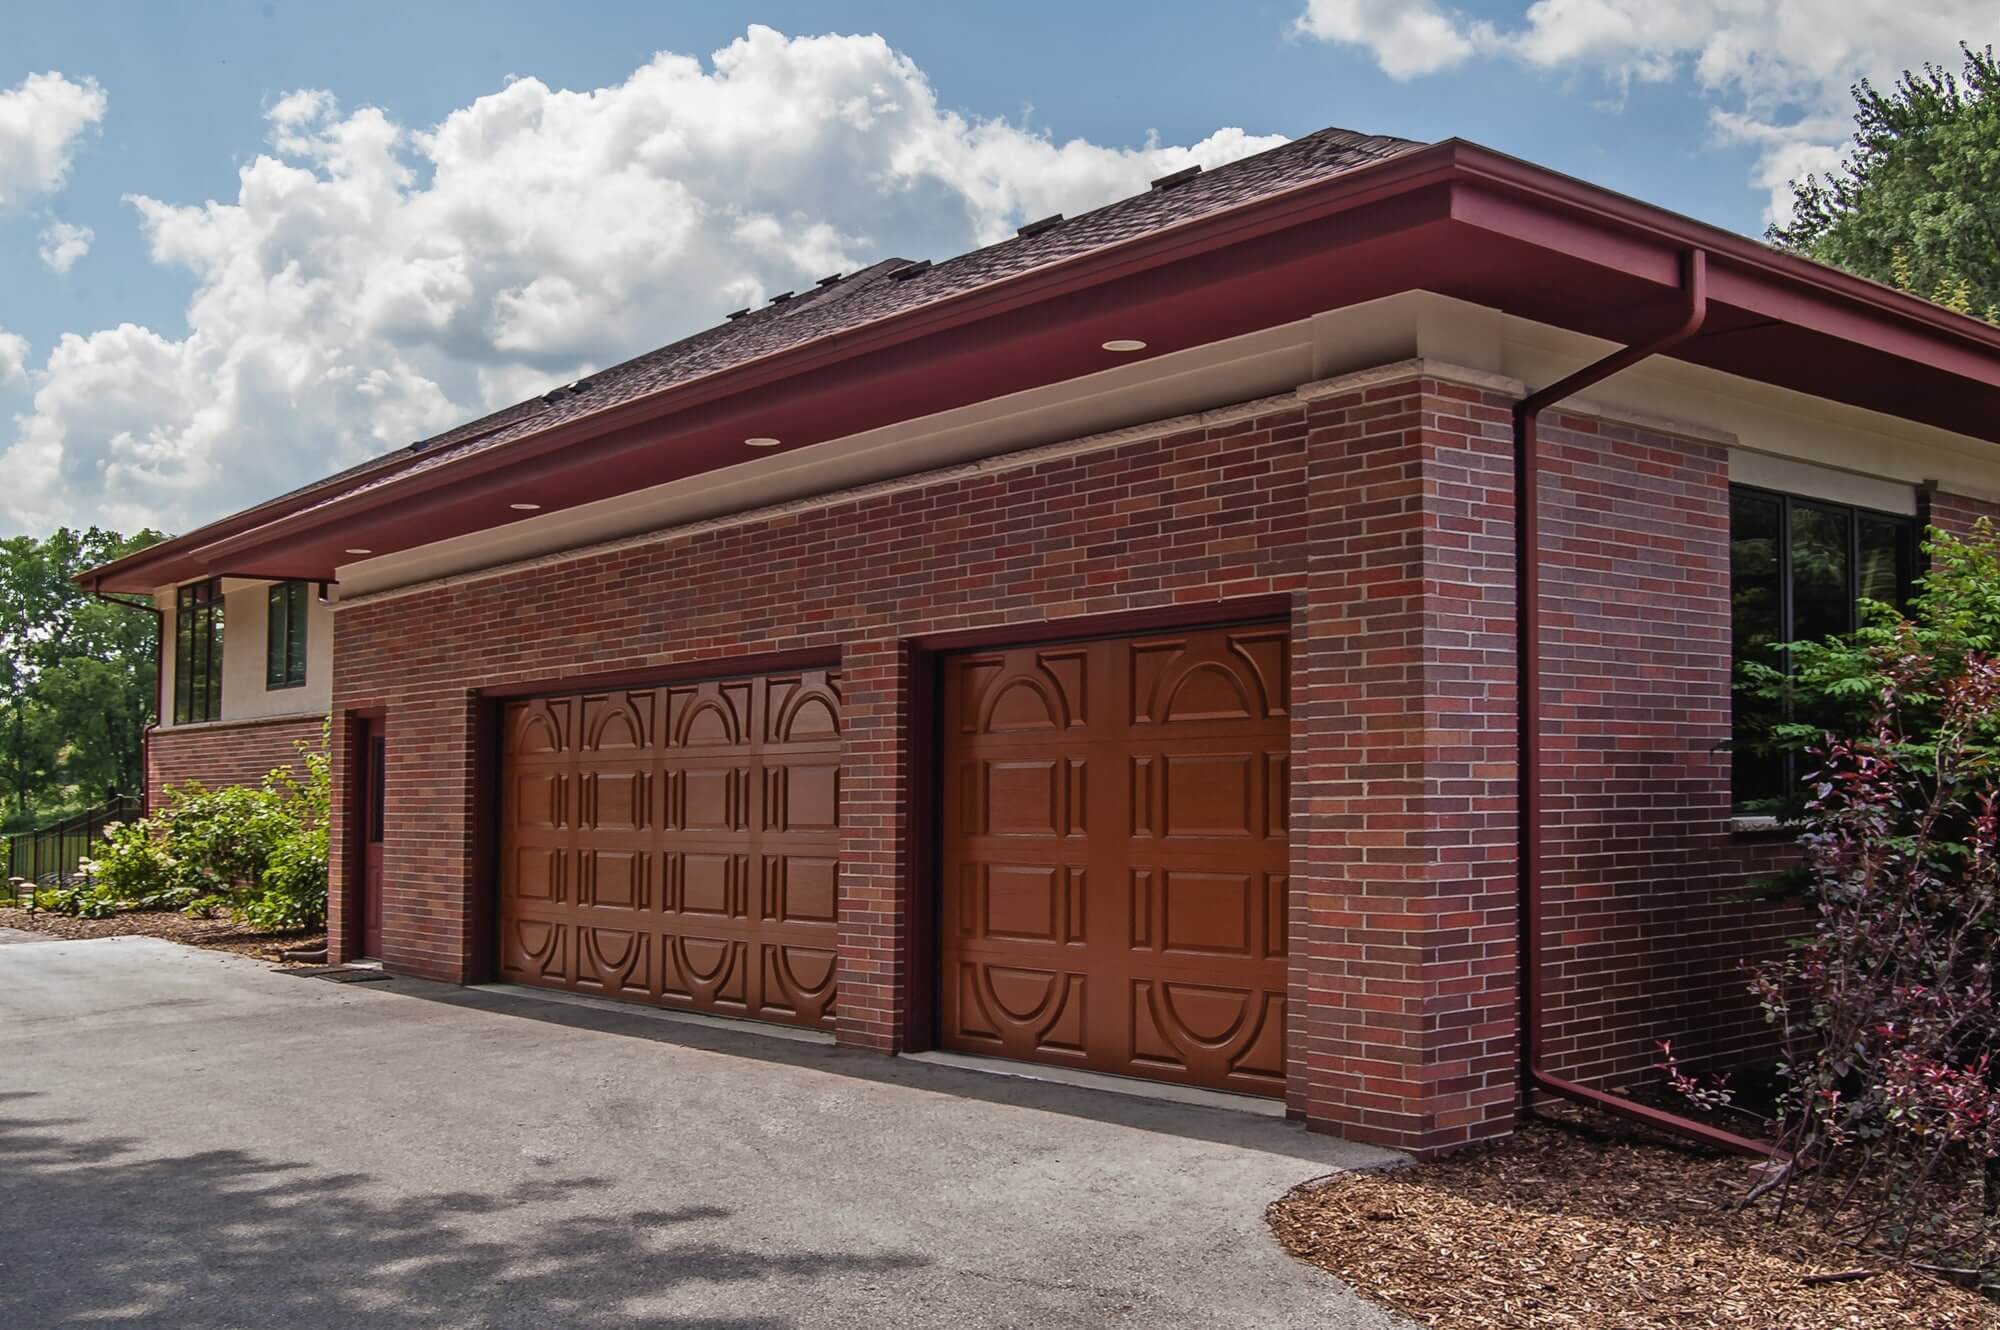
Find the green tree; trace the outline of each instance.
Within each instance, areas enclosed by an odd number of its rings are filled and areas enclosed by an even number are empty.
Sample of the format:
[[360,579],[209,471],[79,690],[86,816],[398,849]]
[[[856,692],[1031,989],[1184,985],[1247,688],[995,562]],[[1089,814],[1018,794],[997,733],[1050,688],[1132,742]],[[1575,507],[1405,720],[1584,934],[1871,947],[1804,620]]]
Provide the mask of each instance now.
[[1794,183],[1793,221],[1768,229],[1771,242],[1806,256],[1912,292],[1961,311],[2000,322],[2000,68],[1990,47],[1977,51],[1961,45],[1964,67],[1961,76],[1927,63],[1920,74],[1906,71],[1886,95],[1864,81],[1852,89],[1857,104],[1854,146],[1838,171]]
[[81,532],[63,527],[45,539],[23,536],[0,540],[0,802],[8,826],[36,823],[45,812],[98,801],[108,789],[138,790],[141,736],[152,718],[156,671],[153,616],[94,599],[73,582],[77,573],[162,539],[161,534],[147,529],[129,538],[96,528]]

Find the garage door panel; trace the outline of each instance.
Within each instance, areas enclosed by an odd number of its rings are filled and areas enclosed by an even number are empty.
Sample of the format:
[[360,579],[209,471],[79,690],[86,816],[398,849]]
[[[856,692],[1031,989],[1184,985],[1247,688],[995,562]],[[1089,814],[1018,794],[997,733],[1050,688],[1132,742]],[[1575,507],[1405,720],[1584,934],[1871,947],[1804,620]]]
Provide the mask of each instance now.
[[650,691],[640,691],[584,697],[580,710],[582,751],[608,754],[620,752],[644,753],[653,747],[655,694]]
[[1131,1042],[1135,1067],[1153,1074],[1261,1094],[1283,1093],[1284,999],[1279,995],[1251,990],[1218,988],[1198,983],[1152,979],[1134,982],[1128,1008],[1132,1014]]
[[1044,1059],[1080,1066],[1088,1061],[1085,1047],[1087,975],[1065,970],[967,962],[955,967],[961,1021],[957,1027],[958,1046],[1024,1059]]
[[782,923],[831,928],[836,924],[839,863],[836,858],[805,855],[773,855],[766,858],[766,879],[769,889],[766,917]]
[[526,844],[517,844],[509,848],[502,875],[503,908],[555,904],[564,900],[568,861],[565,851],[561,847]]
[[602,849],[576,852],[578,868],[576,905],[581,909],[596,911],[646,911],[652,907],[652,857],[643,851]]
[[576,778],[576,826],[588,832],[635,832],[645,830],[652,823],[649,774],[645,769],[629,767],[612,767],[583,773]]
[[736,1013],[746,1013],[748,984],[744,959],[745,944],[737,939],[693,933],[664,935],[665,961],[662,977],[662,995],[701,1007],[724,1007]]
[[790,1014],[802,1023],[818,1024],[829,1015],[837,966],[837,953],[832,949],[781,945],[761,947],[763,962],[761,1003],[766,1010]]
[[652,963],[655,939],[650,932],[636,928],[578,926],[574,931],[576,939],[575,987],[607,997],[646,999],[656,991]]
[[943,736],[941,820],[941,1040],[949,1046],[1268,1094],[1282,1092],[1288,849],[1281,813],[1286,801],[1288,630],[1281,624],[960,655],[946,661],[941,711],[956,721]]
[[840,767],[837,759],[827,760],[793,757],[785,765],[766,769],[763,827],[770,833],[781,834],[825,835],[837,831],[840,785]]
[[1178,729],[1225,728],[1216,722],[1268,719],[1284,715],[1288,703],[1289,629],[1281,625],[1230,631],[1209,630],[1181,636],[1149,638],[1133,642],[1129,657],[1129,720],[1136,726]]
[[502,920],[500,944],[500,971],[505,978],[522,983],[566,986],[571,976],[569,926],[553,919],[517,914]]
[[839,678],[823,669],[509,703],[502,714],[501,969],[508,979],[678,1006],[823,1026],[834,1020],[839,866]]

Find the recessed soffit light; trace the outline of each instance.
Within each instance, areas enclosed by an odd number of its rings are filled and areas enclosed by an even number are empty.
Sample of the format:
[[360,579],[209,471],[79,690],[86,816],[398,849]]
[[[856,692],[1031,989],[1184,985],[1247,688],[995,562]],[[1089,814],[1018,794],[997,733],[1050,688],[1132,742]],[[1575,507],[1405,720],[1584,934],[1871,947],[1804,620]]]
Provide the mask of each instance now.
[[1126,338],[1107,340],[1102,345],[1102,349],[1113,352],[1129,353],[1145,350],[1148,344],[1142,340]]
[[516,511],[529,512],[539,511],[544,506],[538,503],[526,502],[517,502],[509,504],[510,508]]
[[752,436],[744,439],[745,446],[756,448],[769,448],[779,446],[781,442],[778,438],[766,436]]
[[363,548],[349,548],[344,550],[346,555],[361,556],[369,555],[375,552],[371,549]]

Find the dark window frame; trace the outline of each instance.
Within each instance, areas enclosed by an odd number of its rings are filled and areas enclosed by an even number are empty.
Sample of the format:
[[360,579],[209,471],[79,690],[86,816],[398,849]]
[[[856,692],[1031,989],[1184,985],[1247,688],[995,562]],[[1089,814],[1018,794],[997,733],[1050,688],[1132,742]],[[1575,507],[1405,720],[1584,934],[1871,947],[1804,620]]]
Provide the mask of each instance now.
[[[1777,642],[1798,641],[1795,628],[1797,614],[1794,557],[1794,511],[1801,509],[1838,516],[1846,522],[1846,623],[1835,632],[1857,629],[1863,578],[1863,521],[1885,523],[1897,532],[1898,583],[1895,602],[1907,604],[1915,578],[1921,575],[1921,521],[1913,515],[1733,482],[1728,486],[1732,503],[1740,495],[1776,503]],[[1732,556],[1732,627],[1731,631],[1732,745],[1741,745],[1742,699],[1732,688],[1738,667],[1734,563],[1734,545],[1738,535],[1732,526],[1730,537]],[[1797,754],[1786,754],[1775,759],[1780,765],[1772,782],[1775,789],[1792,789],[1800,777]],[[1732,763],[1731,806],[1739,815],[1745,812],[1746,800],[1735,779],[1743,758]],[[1780,669],[1790,669],[1790,651],[1773,653]]]
[[266,671],[265,681],[267,692],[302,687],[307,682],[307,659],[308,611],[306,598],[307,584],[301,581],[289,581],[270,585],[267,596]]
[[219,577],[178,587],[175,594],[174,724],[190,724],[222,719],[222,687],[225,605]]

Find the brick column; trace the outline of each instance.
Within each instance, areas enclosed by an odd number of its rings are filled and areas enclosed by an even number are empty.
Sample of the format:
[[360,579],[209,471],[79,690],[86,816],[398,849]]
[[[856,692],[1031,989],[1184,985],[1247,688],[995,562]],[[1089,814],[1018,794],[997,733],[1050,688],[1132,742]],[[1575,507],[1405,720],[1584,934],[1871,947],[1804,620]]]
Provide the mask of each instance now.
[[451,689],[389,707],[385,719],[383,887],[383,962],[390,971],[452,983],[471,982],[484,974],[486,966],[483,892],[489,890],[476,845],[475,808],[481,778],[477,768],[476,707],[468,690]]
[[1309,414],[1310,566],[1295,612],[1292,825],[1294,987],[1291,1107],[1316,1128],[1424,1154],[1507,1130],[1514,1090],[1514,739],[1510,403],[1506,396],[1416,377],[1358,386],[1315,401]]
[[912,893],[917,889],[910,849],[912,656],[908,648],[893,639],[850,643],[844,648],[842,669],[843,761],[840,817],[842,855],[838,915],[838,1041],[887,1053],[900,1050],[911,987],[907,961]]

